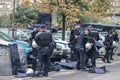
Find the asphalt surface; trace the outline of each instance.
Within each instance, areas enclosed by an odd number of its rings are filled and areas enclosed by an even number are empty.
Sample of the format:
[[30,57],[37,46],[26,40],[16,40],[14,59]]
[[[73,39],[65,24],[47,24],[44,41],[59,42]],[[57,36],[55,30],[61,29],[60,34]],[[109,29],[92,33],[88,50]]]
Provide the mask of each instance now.
[[16,78],[13,76],[0,76],[0,80],[120,80],[120,56],[114,56],[115,60],[112,61],[112,63],[103,63],[100,58],[99,60],[98,58],[97,62],[97,66],[106,66],[106,69],[109,71],[104,74],[101,74],[89,73],[85,71],[73,70],[62,70],[58,72],[51,72],[49,73],[49,77],[44,77],[34,78],[30,77],[22,78]]

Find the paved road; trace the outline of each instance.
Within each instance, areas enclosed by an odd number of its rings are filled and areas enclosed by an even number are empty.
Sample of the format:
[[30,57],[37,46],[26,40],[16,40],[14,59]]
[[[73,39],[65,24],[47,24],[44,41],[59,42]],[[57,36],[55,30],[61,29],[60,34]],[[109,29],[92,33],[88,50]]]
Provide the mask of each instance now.
[[[62,71],[57,73],[50,73],[49,77],[47,78],[37,78],[25,79],[28,80],[120,80],[120,71],[119,73],[120,69],[120,66],[119,68],[120,64],[120,61],[117,61],[111,64],[112,65],[107,65],[107,70],[108,70],[110,71],[105,74],[97,74],[85,72],[81,71],[73,70]],[[98,65],[101,66],[101,65],[102,64]]]
[[105,65],[107,66],[107,70],[108,70],[110,71],[104,74],[99,74],[89,73],[84,71],[72,70],[63,70],[59,72],[51,72],[49,73],[49,77],[44,77],[40,78],[42,77],[38,78],[23,78],[25,79],[16,78],[13,76],[5,77],[7,76],[2,76],[1,75],[0,80],[120,80],[120,56],[118,57],[113,61],[112,62],[111,64],[103,63],[102,61],[98,60],[97,61],[97,66],[101,66]]

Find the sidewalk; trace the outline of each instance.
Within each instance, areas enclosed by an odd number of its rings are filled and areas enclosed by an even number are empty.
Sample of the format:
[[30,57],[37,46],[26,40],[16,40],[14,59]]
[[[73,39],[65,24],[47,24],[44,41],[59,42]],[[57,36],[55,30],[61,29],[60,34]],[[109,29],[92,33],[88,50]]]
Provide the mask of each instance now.
[[[101,61],[101,58],[98,58],[97,60],[97,64],[98,68],[100,66],[108,66],[113,65],[117,63],[120,63],[120,56],[116,56],[115,54],[114,59],[115,60],[111,61],[113,63],[103,63],[105,62]],[[60,76],[67,74],[74,73],[75,73],[75,70],[63,70],[65,69],[61,70],[60,72],[54,72],[54,71],[49,73],[50,77],[51,75],[52,77],[54,73],[55,75],[53,76]],[[0,80],[28,80],[28,79],[32,80],[32,77],[21,78],[17,78],[14,76],[0,76]],[[50,78],[49,76],[48,78]]]

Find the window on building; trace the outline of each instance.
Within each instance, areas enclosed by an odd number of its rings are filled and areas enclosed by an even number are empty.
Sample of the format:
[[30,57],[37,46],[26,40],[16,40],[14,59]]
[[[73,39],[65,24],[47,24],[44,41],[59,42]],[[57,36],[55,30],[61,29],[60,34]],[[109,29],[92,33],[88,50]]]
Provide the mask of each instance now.
[[6,7],[7,11],[11,11],[12,9],[12,5],[11,4],[7,4]]
[[3,11],[4,5],[2,4],[0,4],[0,11]]
[[120,6],[120,0],[113,0],[116,2],[116,6]]

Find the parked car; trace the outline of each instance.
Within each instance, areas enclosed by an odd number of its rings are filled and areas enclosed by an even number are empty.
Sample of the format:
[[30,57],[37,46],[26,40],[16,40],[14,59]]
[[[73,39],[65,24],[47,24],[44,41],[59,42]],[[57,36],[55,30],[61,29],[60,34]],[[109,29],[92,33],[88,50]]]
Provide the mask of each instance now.
[[[0,31],[0,44],[6,44],[4,43],[13,44],[17,44],[18,48],[18,52],[20,56],[21,61],[26,61],[26,56],[31,52],[30,48],[28,44],[22,41],[14,40],[9,36],[4,33]],[[4,41],[4,42],[3,43],[3,41]]]
[[[57,33],[53,33],[53,37],[57,39],[61,39],[62,41],[62,31],[58,31]],[[67,41],[68,43],[70,36],[70,31],[65,31],[65,41]]]
[[[61,36],[61,35],[57,37],[54,36],[56,36],[56,32],[55,35],[53,32],[52,36],[53,34],[53,38],[56,43],[56,49],[54,49],[53,54],[51,57],[52,59],[56,58],[54,59],[59,59],[60,60],[62,55],[65,53],[67,54],[70,53],[70,48],[68,46],[68,42],[66,41],[61,40],[63,39],[57,38]],[[30,30],[20,29],[18,29],[14,31],[15,35],[14,33],[15,37],[14,35],[15,40],[24,41],[24,42],[28,42],[28,40],[31,35],[30,35],[32,31]],[[12,37],[12,29],[0,29],[1,30],[6,34]],[[29,55],[30,57],[30,54]]]
[[[15,30],[14,31],[14,39],[16,40],[28,42],[28,40],[32,31],[31,30],[21,29],[17,29]],[[12,36],[12,29],[10,28],[0,28],[0,31],[10,36],[11,38]]]
[[64,57],[62,56],[66,56],[67,59],[70,58],[71,49],[68,47],[68,42],[66,41],[64,41],[60,39],[58,40],[54,40],[56,43],[56,49],[54,49],[53,54],[51,57],[52,58],[56,58],[60,60]]

